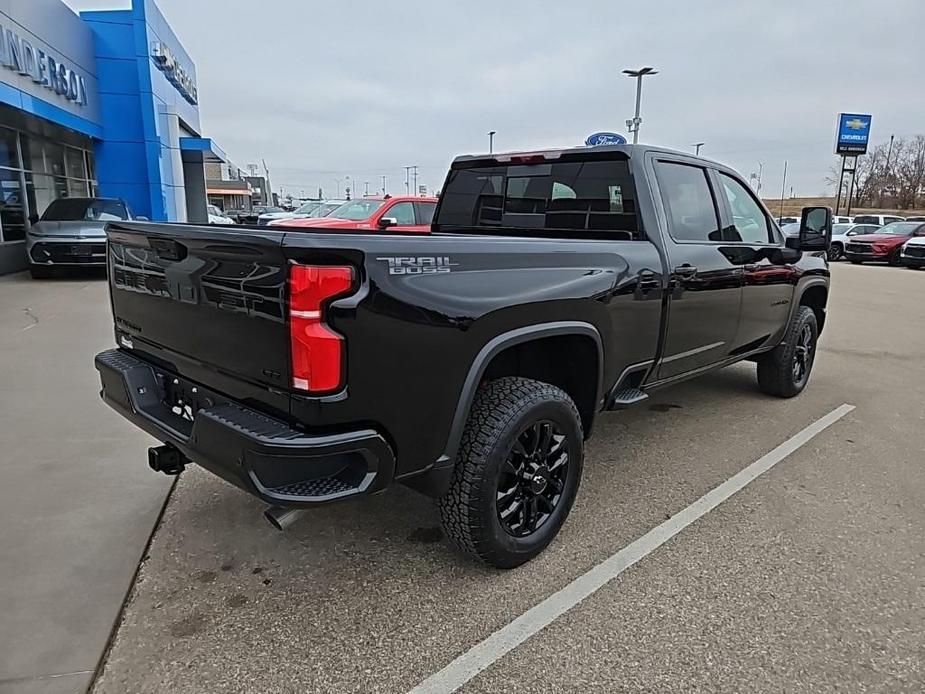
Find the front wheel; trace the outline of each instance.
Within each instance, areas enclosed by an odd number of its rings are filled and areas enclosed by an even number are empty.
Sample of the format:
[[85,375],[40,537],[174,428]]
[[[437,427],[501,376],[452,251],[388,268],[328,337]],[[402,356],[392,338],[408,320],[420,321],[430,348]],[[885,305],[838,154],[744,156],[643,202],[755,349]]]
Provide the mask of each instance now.
[[902,265],[901,248],[897,248],[889,257],[888,263],[892,266],[898,266]]
[[789,325],[782,343],[773,350],[761,356],[757,364],[757,372],[759,387],[765,393],[779,397],[789,398],[798,395],[805,387],[808,382],[814,362],[818,337],[818,324],[814,312],[808,306],[800,306]]
[[828,251],[828,261],[833,262],[839,260],[843,254],[843,249],[840,243],[832,243]]
[[478,390],[465,428],[451,486],[439,503],[443,529],[453,544],[472,557],[497,568],[509,569],[525,563],[543,551],[555,537],[568,515],[577,494],[583,463],[583,437],[581,420],[575,404],[565,392],[550,384],[523,378],[505,377],[491,382]]

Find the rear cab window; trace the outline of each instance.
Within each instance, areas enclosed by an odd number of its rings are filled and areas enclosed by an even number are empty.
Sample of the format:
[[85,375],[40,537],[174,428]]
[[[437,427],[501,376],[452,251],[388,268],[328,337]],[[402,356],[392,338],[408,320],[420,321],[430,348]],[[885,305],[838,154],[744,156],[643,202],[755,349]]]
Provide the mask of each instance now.
[[532,156],[521,161],[516,157],[510,162],[480,160],[453,165],[443,190],[433,230],[441,232],[516,235],[547,235],[570,238],[604,238],[635,241],[644,237],[637,209],[635,185],[625,156],[602,158],[581,153],[549,159],[542,156]]

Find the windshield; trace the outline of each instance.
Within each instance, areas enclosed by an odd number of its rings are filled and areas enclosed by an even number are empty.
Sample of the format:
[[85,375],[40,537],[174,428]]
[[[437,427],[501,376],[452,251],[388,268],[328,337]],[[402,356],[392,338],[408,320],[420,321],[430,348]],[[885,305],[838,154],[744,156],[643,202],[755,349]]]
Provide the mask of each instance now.
[[368,219],[385,203],[380,200],[353,200],[343,204],[328,215],[333,218],[355,221],[359,221]]
[[330,215],[330,213],[339,208],[344,202],[326,202],[321,205],[308,216],[315,218],[325,217]]
[[318,201],[308,201],[296,209],[294,213],[308,215],[319,207],[322,203]]
[[53,201],[46,210],[42,217],[42,221],[111,221],[128,219],[128,213],[123,203],[117,200],[88,199],[84,198],[64,198]]
[[911,236],[920,225],[919,223],[901,222],[894,222],[881,228],[876,231],[877,234],[884,234],[904,236]]

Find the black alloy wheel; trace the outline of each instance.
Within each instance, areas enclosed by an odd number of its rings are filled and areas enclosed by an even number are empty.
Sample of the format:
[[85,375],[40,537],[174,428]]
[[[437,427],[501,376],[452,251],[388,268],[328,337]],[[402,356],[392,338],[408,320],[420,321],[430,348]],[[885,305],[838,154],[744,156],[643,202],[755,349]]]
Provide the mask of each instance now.
[[515,537],[526,537],[537,531],[550,517],[562,499],[569,466],[569,454],[565,435],[553,421],[545,420],[534,423],[524,429],[516,439],[504,463],[500,466],[496,502],[498,518],[505,531]]
[[843,255],[843,250],[841,244],[837,243],[832,243],[828,251],[828,261],[833,262],[839,260]]
[[804,324],[798,336],[793,353],[793,363],[792,367],[793,379],[793,383],[798,387],[802,387],[807,379],[811,370],[815,354],[815,349],[816,343],[813,328],[810,324]]

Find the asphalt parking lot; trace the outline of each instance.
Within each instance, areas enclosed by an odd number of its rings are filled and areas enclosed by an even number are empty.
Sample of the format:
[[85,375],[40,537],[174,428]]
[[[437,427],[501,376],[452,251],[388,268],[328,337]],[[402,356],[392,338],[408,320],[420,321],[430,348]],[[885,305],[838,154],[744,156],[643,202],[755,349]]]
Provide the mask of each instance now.
[[[460,689],[465,692],[875,691],[920,693],[925,687],[925,426],[925,273],[887,267],[835,264],[828,322],[809,388],[795,400],[775,400],[757,392],[753,365],[743,364],[662,392],[640,409],[601,415],[590,443],[578,502],[557,541],[534,562],[508,573],[485,569],[454,553],[441,537],[434,503],[401,487],[357,503],[321,508],[281,534],[264,522],[261,503],[195,468],[184,473],[176,486],[142,567],[94,692],[408,692],[503,627],[846,402],[854,408],[765,473],[507,654],[492,659]],[[144,445],[106,463],[144,470]],[[109,429],[132,428],[102,409],[92,415]],[[102,282],[86,291],[106,316],[105,286]],[[91,441],[72,442],[74,461],[94,454]]]

